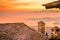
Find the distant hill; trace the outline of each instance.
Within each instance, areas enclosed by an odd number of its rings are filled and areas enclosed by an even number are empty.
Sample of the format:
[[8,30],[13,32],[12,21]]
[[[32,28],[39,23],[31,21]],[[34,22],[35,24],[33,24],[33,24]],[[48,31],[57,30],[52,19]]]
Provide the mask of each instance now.
[[3,23],[1,24],[0,22],[0,40],[48,40],[48,38],[43,34],[29,27],[23,23]]

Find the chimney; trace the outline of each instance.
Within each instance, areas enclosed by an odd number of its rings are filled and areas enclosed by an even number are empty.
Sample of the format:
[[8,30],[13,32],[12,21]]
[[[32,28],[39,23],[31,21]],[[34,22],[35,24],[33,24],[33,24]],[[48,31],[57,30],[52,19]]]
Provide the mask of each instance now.
[[38,31],[39,31],[44,34],[45,32],[45,23],[43,21],[39,21],[41,22],[38,22]]

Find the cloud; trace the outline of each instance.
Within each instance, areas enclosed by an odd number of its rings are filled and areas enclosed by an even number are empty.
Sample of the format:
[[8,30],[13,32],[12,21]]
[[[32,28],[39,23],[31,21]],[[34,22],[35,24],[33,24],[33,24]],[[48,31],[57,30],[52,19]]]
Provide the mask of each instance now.
[[55,8],[60,8],[59,3],[60,5],[60,1],[56,1],[46,4],[44,4],[42,5],[46,7],[46,9]]
[[[15,9],[23,9],[26,8],[27,6],[30,6],[31,5],[34,4],[33,2],[32,3],[31,2],[20,2],[19,0],[18,1],[14,1],[14,0],[4,0],[0,2],[0,11],[2,9],[4,10],[5,9],[5,10],[8,10],[8,9],[14,9],[15,10]],[[26,7],[25,6],[26,6]]]
[[44,22],[52,21],[52,20],[56,22],[52,24],[60,24],[60,17],[53,18],[47,17],[43,17],[45,18],[29,18],[24,20],[28,20],[37,21],[46,21]]
[[28,20],[37,21],[41,20],[45,21],[49,21],[53,19],[49,17],[44,17],[46,18],[29,18],[24,20]]

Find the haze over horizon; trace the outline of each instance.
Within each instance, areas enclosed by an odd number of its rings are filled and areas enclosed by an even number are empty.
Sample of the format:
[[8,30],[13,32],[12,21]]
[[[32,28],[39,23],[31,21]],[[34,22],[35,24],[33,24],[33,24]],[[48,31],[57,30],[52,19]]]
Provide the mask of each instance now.
[[60,26],[60,11],[49,11],[45,10],[47,11],[41,11],[37,12],[39,11],[31,12],[1,12],[0,15],[0,23],[2,23],[6,22],[4,23],[8,22],[6,23],[11,22],[23,22],[30,26],[37,26],[37,22],[39,21],[43,21],[46,22],[46,26],[51,26],[52,27],[57,25]]

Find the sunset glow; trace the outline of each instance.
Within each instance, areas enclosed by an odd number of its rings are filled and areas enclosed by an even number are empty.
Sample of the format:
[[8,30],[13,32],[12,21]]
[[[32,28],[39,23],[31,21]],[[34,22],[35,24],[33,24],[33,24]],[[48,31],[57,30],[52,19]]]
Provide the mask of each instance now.
[[[58,24],[58,26],[60,26],[60,24],[59,23],[60,21],[59,20],[60,20],[60,12],[59,12],[59,9],[56,9],[56,8],[52,8],[52,10],[50,9],[46,10],[44,6],[42,6],[42,4],[46,4],[46,3],[49,3],[54,1],[57,1],[57,0],[0,0],[0,13],[2,13],[0,14],[0,23],[6,23],[6,22],[23,22],[26,23],[27,25],[29,25],[29,26],[37,26],[37,23],[38,21],[42,20],[46,22],[46,26],[54,26]],[[54,23],[57,23],[57,24],[54,24]],[[53,10],[55,10],[54,12]],[[27,22],[27,21],[29,21]],[[57,10],[57,11],[56,11]],[[59,21],[59,22],[58,22]]]
[[38,9],[39,10],[44,9],[46,8],[42,6],[42,4],[52,2],[57,0],[0,0],[0,9],[34,9],[34,10]]

